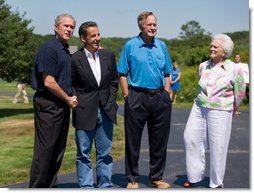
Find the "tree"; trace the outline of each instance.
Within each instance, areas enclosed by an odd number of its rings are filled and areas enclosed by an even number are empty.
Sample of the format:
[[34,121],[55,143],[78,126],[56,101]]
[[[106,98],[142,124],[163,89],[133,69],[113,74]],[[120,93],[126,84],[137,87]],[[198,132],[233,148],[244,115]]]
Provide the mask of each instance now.
[[188,66],[197,65],[204,60],[205,60],[210,57],[209,56],[209,45],[211,38],[210,33],[206,34],[204,29],[201,28],[200,24],[196,21],[193,20],[188,22],[181,27],[182,31],[179,36],[180,38],[179,43],[181,43],[181,49],[183,49],[179,52],[183,57],[184,55],[183,62]]
[[205,30],[201,28],[200,24],[196,21],[192,20],[193,21],[189,21],[181,27],[182,32],[180,32],[180,38],[186,40],[198,35],[204,35]]
[[35,41],[35,37],[33,34],[33,27],[27,28],[31,21],[24,18],[25,12],[21,17],[18,11],[14,12],[10,12],[11,6],[5,4],[4,0],[0,0],[0,78],[9,82],[12,81],[21,81],[26,83],[30,82],[31,76],[31,70],[33,63],[36,50],[39,42]]

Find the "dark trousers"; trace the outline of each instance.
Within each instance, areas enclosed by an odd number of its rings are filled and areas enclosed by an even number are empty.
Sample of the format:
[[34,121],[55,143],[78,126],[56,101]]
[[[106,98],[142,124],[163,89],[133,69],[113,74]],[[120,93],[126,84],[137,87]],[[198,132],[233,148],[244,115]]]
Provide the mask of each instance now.
[[124,116],[125,120],[126,153],[125,156],[126,174],[128,181],[133,182],[137,182],[139,179],[139,170],[138,163],[140,151],[142,132],[145,125],[147,122],[149,141],[150,165],[150,169],[149,178],[152,180],[161,180],[164,172],[166,161],[167,146],[170,129],[171,119],[171,111],[172,107],[169,94],[165,91],[160,92],[152,94],[144,92],[140,92],[130,89],[129,94],[125,102],[125,112]]
[[59,99],[50,94],[46,94],[41,92],[36,92],[34,96],[34,102],[33,100],[34,108],[35,136],[34,147],[34,151],[32,164],[30,172],[30,181],[29,188],[51,188],[56,186],[57,180],[57,173],[60,167],[66,146],[69,125],[70,117],[70,109],[68,105]]

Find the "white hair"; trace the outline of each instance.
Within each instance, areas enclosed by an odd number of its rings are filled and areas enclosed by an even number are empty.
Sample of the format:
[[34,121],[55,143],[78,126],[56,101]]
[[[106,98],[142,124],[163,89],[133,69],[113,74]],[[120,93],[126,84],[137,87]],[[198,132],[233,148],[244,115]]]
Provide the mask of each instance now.
[[225,53],[225,57],[228,58],[229,58],[233,50],[234,46],[234,44],[232,40],[228,35],[224,34],[218,34],[212,37],[212,41],[217,40],[219,40],[223,49]]

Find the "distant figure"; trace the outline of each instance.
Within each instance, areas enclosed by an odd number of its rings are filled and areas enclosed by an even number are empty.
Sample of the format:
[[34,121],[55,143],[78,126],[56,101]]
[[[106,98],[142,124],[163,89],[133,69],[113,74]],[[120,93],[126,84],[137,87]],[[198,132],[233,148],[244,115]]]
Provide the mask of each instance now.
[[238,64],[241,69],[242,69],[244,77],[244,80],[247,85],[249,84],[249,68],[247,63],[242,63],[241,60],[239,52],[238,54],[237,52],[234,56],[234,60],[235,64]]
[[181,69],[179,67],[177,62],[175,62],[177,61],[173,62],[173,71],[171,75],[171,99],[173,102],[174,105],[176,102],[177,95],[180,89],[180,85]]
[[23,95],[24,103],[29,103],[29,99],[28,99],[26,90],[25,89],[25,84],[20,82],[19,81],[16,85],[17,91],[16,95],[14,96],[13,103],[16,104],[18,100],[17,98],[21,95],[22,92]]
[[[235,64],[240,65],[238,66],[242,69],[243,73],[243,77],[246,85],[246,90],[245,97],[248,101],[249,95],[249,68],[247,63],[242,63],[241,60],[239,52],[238,54],[237,52],[234,56],[234,60]],[[238,116],[242,113],[239,111],[237,111],[236,114]]]
[[[246,90],[245,97],[247,100],[248,102],[249,98],[249,67],[247,63],[242,63],[241,60],[239,52],[238,54],[237,52],[234,56],[234,60],[235,64],[240,65],[238,66],[242,69],[243,73],[243,77],[246,84]],[[240,114],[240,112],[237,113]]]

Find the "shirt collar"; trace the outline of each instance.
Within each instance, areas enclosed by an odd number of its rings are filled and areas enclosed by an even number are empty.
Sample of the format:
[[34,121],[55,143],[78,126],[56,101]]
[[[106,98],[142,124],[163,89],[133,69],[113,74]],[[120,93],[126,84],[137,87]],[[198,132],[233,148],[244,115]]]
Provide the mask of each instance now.
[[[227,63],[228,63],[232,62],[228,59],[227,59],[223,62],[224,63],[219,66],[224,70],[227,70],[228,66]],[[210,69],[213,67],[214,67],[211,60],[209,60],[208,65]]]
[[155,38],[153,38],[151,43],[150,44],[146,44],[141,37],[141,31],[137,37],[138,39],[138,45],[139,47],[146,46],[153,46],[158,47],[157,42]]
[[69,49],[69,45],[70,44],[66,43],[65,44],[59,40],[55,35],[53,38],[57,43],[59,45],[63,48],[61,49],[67,49],[68,50]]
[[[84,51],[88,59],[89,58],[93,58],[92,53],[90,52],[85,48],[84,47]],[[98,54],[98,50],[97,49],[94,53],[94,54],[97,58]]]

